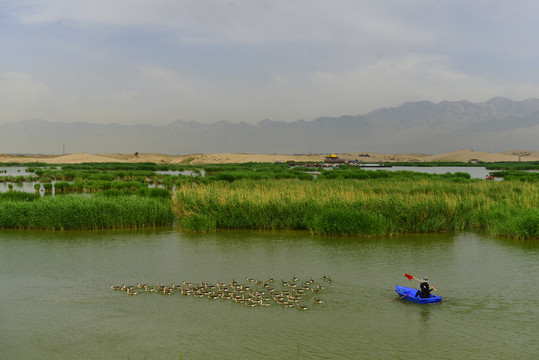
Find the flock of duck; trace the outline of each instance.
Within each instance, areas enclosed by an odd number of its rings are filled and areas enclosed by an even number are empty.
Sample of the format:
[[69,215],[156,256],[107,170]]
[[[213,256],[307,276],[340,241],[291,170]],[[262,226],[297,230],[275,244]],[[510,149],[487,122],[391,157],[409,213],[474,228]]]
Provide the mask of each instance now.
[[324,275],[318,282],[310,278],[306,280],[300,280],[294,275],[290,281],[281,280],[276,282],[270,275],[265,281],[249,277],[246,278],[247,283],[241,284],[233,279],[230,283],[216,281],[215,284],[202,281],[195,283],[183,281],[180,286],[176,284],[166,285],[159,284],[155,286],[139,283],[135,285],[111,285],[111,291],[123,291],[129,296],[144,293],[153,293],[167,295],[178,294],[200,298],[230,300],[248,307],[267,307],[275,304],[287,308],[296,308],[300,310],[308,310],[305,300],[313,304],[322,304],[323,300],[319,296],[332,280],[329,276]]

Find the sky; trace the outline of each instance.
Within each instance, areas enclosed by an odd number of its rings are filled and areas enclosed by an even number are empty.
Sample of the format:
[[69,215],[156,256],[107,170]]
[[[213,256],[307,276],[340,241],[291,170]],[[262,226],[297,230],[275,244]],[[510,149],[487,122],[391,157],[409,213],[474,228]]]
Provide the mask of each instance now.
[[480,103],[498,95],[519,101],[539,95],[539,48],[536,43],[539,32],[539,1],[449,0],[122,0],[0,0],[0,124],[38,119],[56,122],[79,122],[164,125],[179,120],[209,123],[220,121],[256,123],[264,119],[289,122],[301,119],[309,121],[319,117],[364,114],[381,107],[393,107],[408,101],[430,100],[434,102],[464,100]]

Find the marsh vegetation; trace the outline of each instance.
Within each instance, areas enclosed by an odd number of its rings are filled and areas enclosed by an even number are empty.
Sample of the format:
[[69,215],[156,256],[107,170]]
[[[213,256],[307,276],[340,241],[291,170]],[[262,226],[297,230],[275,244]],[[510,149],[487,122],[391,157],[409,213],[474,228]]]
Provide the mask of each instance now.
[[352,236],[357,235],[375,236],[395,234],[463,230],[472,226],[490,234],[513,236],[519,238],[533,238],[539,236],[539,193],[535,183],[496,182],[445,179],[386,179],[351,180],[341,179],[305,182],[268,180],[262,181],[244,180],[232,183],[216,182],[193,188],[184,186],[177,189],[174,201],[174,208],[183,228],[198,231],[213,231],[219,228],[232,229],[289,229],[308,230],[315,234]]
[[[116,163],[96,164],[87,164],[41,167],[33,166],[27,169],[31,177],[17,177],[16,181],[34,181],[36,193],[42,192],[42,196],[17,195],[14,190],[0,196],[0,228],[75,229],[93,229],[154,226],[178,224],[185,231],[210,232],[220,229],[307,230],[314,234],[333,236],[371,236],[478,229],[486,233],[527,239],[539,237],[539,173],[513,170],[495,173],[504,181],[472,180],[467,172],[436,174],[407,171],[369,171],[353,166],[316,170],[280,164],[164,165],[149,163],[134,164]],[[14,181],[0,177],[1,181]]]

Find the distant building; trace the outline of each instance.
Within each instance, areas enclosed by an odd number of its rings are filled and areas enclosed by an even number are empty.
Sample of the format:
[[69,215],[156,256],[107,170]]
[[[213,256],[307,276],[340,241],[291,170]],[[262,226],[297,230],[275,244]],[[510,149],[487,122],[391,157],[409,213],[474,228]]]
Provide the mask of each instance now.
[[334,154],[332,154],[328,156],[327,155],[324,161],[324,163],[334,165],[346,164],[346,160],[340,158],[336,155]]

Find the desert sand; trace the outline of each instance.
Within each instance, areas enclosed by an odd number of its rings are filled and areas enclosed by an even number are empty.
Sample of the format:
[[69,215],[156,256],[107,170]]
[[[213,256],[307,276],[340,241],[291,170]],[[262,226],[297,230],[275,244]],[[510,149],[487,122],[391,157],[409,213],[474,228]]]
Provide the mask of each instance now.
[[[237,153],[215,154],[211,153],[205,154],[171,155],[150,153],[132,154],[98,154],[79,153],[75,154],[53,155],[20,155],[0,154],[0,163],[6,163],[17,162],[21,163],[40,162],[46,164],[71,164],[89,162],[146,162],[178,164],[194,164],[262,162],[281,162],[294,161],[298,162],[323,161],[328,154],[285,155],[281,154],[247,154]],[[489,162],[512,161],[539,161],[539,152],[526,150],[512,150],[499,153],[491,153],[468,150],[459,150],[454,152],[434,155],[422,154],[390,154],[365,152],[337,154],[341,159],[352,160],[357,159],[362,162],[386,162],[403,161],[407,162],[446,161],[466,162],[473,161]]]

